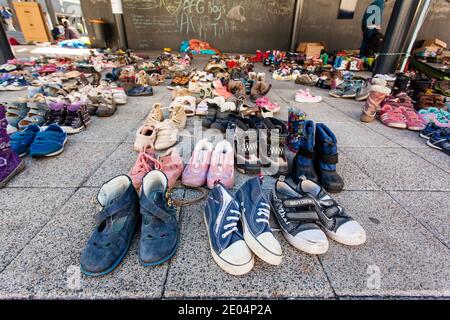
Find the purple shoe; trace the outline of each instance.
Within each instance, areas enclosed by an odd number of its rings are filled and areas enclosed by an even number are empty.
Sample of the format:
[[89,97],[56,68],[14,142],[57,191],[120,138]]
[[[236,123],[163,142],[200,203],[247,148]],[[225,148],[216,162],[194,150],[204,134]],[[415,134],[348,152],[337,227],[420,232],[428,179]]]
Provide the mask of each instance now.
[[0,105],[0,188],[4,187],[8,182],[12,178],[21,171],[24,167],[24,162],[22,162],[20,158],[11,148],[10,143],[10,139],[7,133],[6,129],[8,124],[6,120],[5,111],[5,107],[2,105]]

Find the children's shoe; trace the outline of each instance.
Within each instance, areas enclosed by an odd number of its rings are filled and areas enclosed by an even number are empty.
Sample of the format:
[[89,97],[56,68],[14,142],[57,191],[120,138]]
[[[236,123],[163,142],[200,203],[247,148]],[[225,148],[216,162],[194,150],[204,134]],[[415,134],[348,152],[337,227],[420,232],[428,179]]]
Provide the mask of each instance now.
[[236,121],[236,128],[234,137],[235,149],[235,161],[236,169],[240,172],[246,174],[259,174],[261,169],[261,162],[259,156],[259,150],[258,131],[256,128],[255,124],[247,119],[239,119],[242,121]]
[[164,150],[168,149],[177,143],[178,135],[178,129],[172,120],[167,119],[162,122],[155,125],[156,139],[154,143],[154,146],[157,151]]
[[155,103],[152,108],[151,112],[150,113],[147,117],[144,123],[145,126],[153,126],[163,121],[164,119],[163,113],[162,110],[162,105],[159,103]]
[[122,175],[114,178],[104,184],[97,195],[97,200],[103,209],[96,216],[96,221],[97,225],[83,252],[80,263],[82,272],[89,276],[99,276],[108,274],[116,268],[122,261],[129,249],[138,222],[139,214],[139,197],[136,191],[133,187],[131,180],[128,176]]
[[91,122],[91,118],[89,113],[87,107],[86,103],[82,101],[78,101],[67,106],[67,112],[65,120],[62,126],[65,131],[69,134],[74,134],[78,133],[87,128],[87,125]]
[[278,119],[269,117],[263,120],[263,130],[259,130],[260,139],[259,148],[259,155],[262,166],[261,170],[261,174],[276,177],[289,174],[289,164],[287,159],[285,150],[286,148],[286,143],[288,136],[288,131],[284,122]]
[[234,151],[232,146],[227,140],[223,140],[217,144],[213,151],[211,156],[211,160],[207,176],[207,185],[209,189],[213,189],[215,184],[220,181],[226,188],[232,188],[234,184]]
[[140,242],[139,243],[139,258],[141,263],[145,266],[153,266],[161,264],[173,257],[176,252],[178,244],[179,232],[178,224],[176,216],[176,210],[173,206],[168,191],[168,180],[165,174],[158,170],[153,170],[143,178],[140,196],[140,211],[142,219]]
[[157,161],[156,158],[156,153],[154,149],[151,145],[148,145],[143,147],[136,160],[134,167],[130,171],[129,175],[136,190],[140,190],[142,184],[142,180],[145,175],[152,170],[155,169],[155,165]]
[[204,218],[212,254],[214,260],[219,266],[223,270],[233,275],[242,275],[251,271],[254,265],[254,261],[253,254],[244,240],[240,221],[241,215],[238,203],[230,194],[222,184],[218,183],[211,191],[208,198],[204,213]]
[[24,157],[29,151],[31,145],[35,139],[36,135],[40,130],[39,126],[33,124],[26,127],[22,132],[17,132],[11,135],[11,147],[14,151],[17,154],[21,157]]
[[306,114],[302,111],[290,108],[288,112],[288,142],[287,147],[293,152],[297,152],[300,146],[300,142],[302,135],[303,129],[304,123],[305,125]]
[[442,129],[443,128],[438,126],[434,123],[428,123],[425,128],[421,131],[419,135],[423,138],[428,140],[438,131]]
[[318,224],[329,237],[334,240],[345,245],[354,246],[363,244],[366,240],[366,235],[365,231],[359,223],[352,219],[340,205],[331,197],[330,197],[320,185],[310,180],[302,179],[297,188],[297,191],[302,194],[307,195],[315,199],[315,211],[319,219]]
[[314,122],[310,120],[307,120],[304,125],[302,138],[300,140],[300,145],[296,154],[293,160],[292,165],[291,177],[297,185],[300,181],[300,177],[303,176],[310,180],[318,182],[319,180],[318,176],[314,168],[314,159],[316,155],[314,147],[315,139],[315,129]]
[[62,102],[50,102],[48,103],[50,110],[47,116],[47,119],[43,126],[48,126],[53,123],[60,125],[63,125],[66,119],[66,115],[67,111],[66,108],[66,104]]
[[194,149],[191,157],[183,172],[182,177],[182,183],[187,186],[194,187],[200,187],[207,183],[207,177],[208,171],[211,161],[211,157],[213,150],[213,145],[206,140],[208,139],[201,139],[197,144]]
[[291,245],[300,250],[310,254],[323,254],[328,251],[329,243],[325,234],[320,228],[318,224],[320,220],[315,208],[315,203],[314,199],[307,195],[298,192],[294,188],[284,181],[284,177],[280,177],[276,182],[270,196],[271,206],[283,234],[286,239]]
[[30,147],[30,156],[35,157],[48,157],[55,156],[63,152],[65,144],[67,141],[67,134],[58,124],[52,124],[43,131],[37,133],[35,138],[33,142]]
[[415,131],[420,131],[424,129],[425,127],[425,122],[422,120],[414,109],[413,109],[401,107],[400,108],[405,118],[406,125],[408,130]]
[[166,176],[168,180],[168,187],[170,191],[176,184],[176,183],[181,176],[183,172],[184,166],[183,162],[179,154],[177,149],[174,147],[169,149],[164,153],[159,156],[155,164],[155,169],[162,171]]
[[450,155],[450,130],[447,128],[438,131],[433,134],[427,142],[427,145],[438,150],[440,150],[444,152],[449,155]]
[[323,123],[316,124],[315,141],[315,159],[314,157],[315,170],[318,175],[320,185],[322,185],[328,192],[340,192],[344,186],[344,182],[340,175],[336,171],[336,164],[338,163],[337,140],[333,132]]
[[382,108],[379,114],[379,118],[382,123],[389,127],[391,127],[401,129],[406,129],[407,127],[405,116],[403,114],[402,109],[394,107],[390,105],[386,104]]
[[148,126],[144,125],[137,130],[134,145],[134,150],[138,152],[140,152],[144,147],[149,145],[154,146],[154,145],[156,138],[156,133],[157,133],[154,127],[152,126]]
[[386,87],[378,85],[372,85],[368,94],[367,100],[364,108],[362,114],[361,112],[360,120],[367,123],[373,121],[379,108],[381,103],[385,98],[386,96],[390,94],[391,90]]
[[11,147],[10,138],[7,133],[6,129],[8,124],[6,118],[4,105],[0,105],[0,188],[2,188],[16,175],[25,168],[25,164]]
[[282,260],[282,250],[278,241],[274,236],[271,228],[269,224],[270,212],[270,204],[262,189],[261,178],[255,177],[246,182],[236,193],[236,199],[239,204],[241,213],[243,228],[243,235],[246,243],[249,247],[259,258],[268,263],[274,265],[279,265]]
[[322,97],[320,96],[314,96],[311,94],[309,89],[303,90],[299,89],[295,95],[295,100],[296,102],[305,103],[318,103],[322,101]]

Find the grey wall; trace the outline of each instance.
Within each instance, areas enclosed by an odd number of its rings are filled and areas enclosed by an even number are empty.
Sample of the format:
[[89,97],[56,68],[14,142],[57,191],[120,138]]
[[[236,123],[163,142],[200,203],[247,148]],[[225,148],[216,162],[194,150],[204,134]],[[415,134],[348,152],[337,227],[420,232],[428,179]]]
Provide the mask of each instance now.
[[[361,23],[364,12],[367,7],[373,0],[358,0],[355,12],[353,19],[345,20],[338,20],[337,17],[341,0],[303,0],[303,7],[300,21],[298,42],[308,42],[325,41],[328,51],[333,51],[343,49],[359,49],[362,36],[361,29]],[[394,1],[390,0],[386,5],[383,20],[383,34],[388,24],[394,3]]]
[[446,42],[449,47],[450,45],[450,2],[446,0],[433,0],[433,1],[424,24],[422,27],[417,39],[418,40],[422,40],[432,38],[438,38]]
[[[89,35],[92,41],[93,31],[92,27],[88,20],[92,19],[104,19],[107,23],[107,45],[112,48],[119,48],[119,42],[118,35],[116,30],[114,17],[112,13],[111,4],[109,0],[80,0],[81,7],[86,24],[87,30]],[[102,47],[105,45],[102,43],[94,40],[93,45],[98,47]]]

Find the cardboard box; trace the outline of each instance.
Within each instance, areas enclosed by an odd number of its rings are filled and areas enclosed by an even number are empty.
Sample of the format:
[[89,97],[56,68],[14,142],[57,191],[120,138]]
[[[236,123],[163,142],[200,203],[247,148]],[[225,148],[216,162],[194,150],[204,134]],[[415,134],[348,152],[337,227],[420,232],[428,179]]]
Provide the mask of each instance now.
[[443,41],[439,39],[435,38],[433,39],[428,39],[424,40],[423,45],[422,43],[422,48],[427,47],[437,47],[445,49],[447,48],[447,44]]
[[325,43],[323,42],[301,42],[297,48],[297,52],[305,54],[309,57],[314,56],[320,56],[322,50],[326,50]]

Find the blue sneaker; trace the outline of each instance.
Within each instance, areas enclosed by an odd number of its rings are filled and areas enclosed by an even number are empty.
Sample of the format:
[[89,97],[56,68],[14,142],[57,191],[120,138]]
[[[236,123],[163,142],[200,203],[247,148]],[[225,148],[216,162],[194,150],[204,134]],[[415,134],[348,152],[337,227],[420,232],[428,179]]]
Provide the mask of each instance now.
[[432,123],[428,123],[424,129],[420,132],[420,137],[421,137],[428,140],[438,131],[442,129],[442,127],[437,126],[435,123],[431,122]]
[[81,271],[88,276],[99,276],[108,274],[116,268],[122,261],[129,249],[137,225],[139,220],[139,197],[132,184],[131,180],[128,176],[122,175],[114,178],[104,184],[97,195],[97,199],[99,203],[103,208],[96,217],[97,225],[84,250],[80,261]]
[[23,131],[15,133],[11,135],[11,148],[21,157],[25,156],[29,151],[31,145],[35,139],[37,133],[40,132],[40,127],[34,124],[30,124],[32,125],[27,126]]
[[135,85],[134,86],[127,90],[126,93],[129,96],[152,96],[153,94],[153,89],[151,86],[147,86]]
[[438,131],[433,135],[430,138],[427,142],[427,146],[428,145],[433,148],[440,150],[450,155],[450,130],[449,128],[445,128]]
[[213,258],[220,268],[229,273],[235,275],[242,275],[250,272],[254,265],[254,260],[253,255],[243,238],[242,231],[242,227],[240,223],[240,216],[239,205],[222,184],[218,183],[210,192],[205,209],[204,218],[207,229],[211,250]]
[[176,215],[176,210],[172,205],[171,201],[168,195],[168,180],[165,174],[158,170],[153,170],[145,175],[142,181],[141,195],[140,200],[140,210],[142,218],[141,234],[139,246],[139,256],[141,263],[145,266],[152,266],[161,264],[173,257],[177,250],[179,234],[179,230]]
[[67,134],[58,124],[52,124],[43,131],[37,133],[35,139],[30,147],[30,156],[35,157],[48,157],[57,155],[63,152],[65,144],[67,140]]
[[249,247],[259,258],[268,263],[274,265],[279,265],[282,260],[282,250],[278,241],[273,234],[269,222],[271,208],[270,203],[262,189],[261,178],[255,177],[247,181],[236,193],[236,199],[239,204],[242,216],[243,234],[245,241]]

